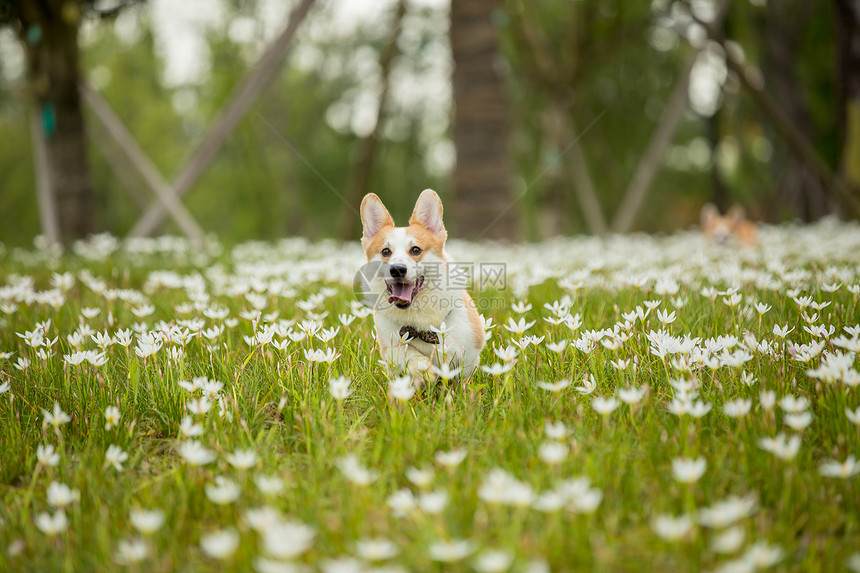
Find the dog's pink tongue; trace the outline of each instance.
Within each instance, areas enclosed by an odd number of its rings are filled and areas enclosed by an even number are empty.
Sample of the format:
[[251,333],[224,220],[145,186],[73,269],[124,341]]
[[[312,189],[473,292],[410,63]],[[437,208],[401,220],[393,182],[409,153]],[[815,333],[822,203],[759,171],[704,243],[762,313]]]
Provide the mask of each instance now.
[[411,304],[415,285],[407,283],[391,283],[391,295],[389,298],[389,303],[392,303],[396,301],[407,302]]

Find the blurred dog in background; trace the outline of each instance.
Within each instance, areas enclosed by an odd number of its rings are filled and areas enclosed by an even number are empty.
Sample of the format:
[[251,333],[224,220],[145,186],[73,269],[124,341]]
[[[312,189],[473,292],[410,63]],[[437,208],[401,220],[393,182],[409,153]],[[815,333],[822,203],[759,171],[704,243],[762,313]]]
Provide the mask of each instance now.
[[708,243],[723,246],[756,246],[758,242],[757,235],[757,224],[747,219],[743,208],[736,204],[729,208],[725,215],[721,215],[718,208],[713,203],[707,203],[702,207],[700,218],[701,229]]

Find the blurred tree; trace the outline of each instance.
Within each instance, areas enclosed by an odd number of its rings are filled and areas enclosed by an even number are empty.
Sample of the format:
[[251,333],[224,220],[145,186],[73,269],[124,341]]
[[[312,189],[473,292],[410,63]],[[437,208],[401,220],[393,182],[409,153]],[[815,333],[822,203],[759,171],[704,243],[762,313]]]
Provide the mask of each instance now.
[[457,158],[454,174],[454,207],[451,211],[457,235],[466,238],[485,238],[515,240],[521,236],[512,195],[512,170],[508,146],[510,113],[501,76],[497,33],[492,19],[501,15],[497,0],[451,0],[450,38],[453,60],[454,136]]
[[[790,120],[809,141],[816,141],[818,128],[812,116],[804,86],[801,82],[798,67],[801,63],[800,51],[802,44],[798,39],[809,26],[813,12],[819,10],[814,0],[785,0],[781,2],[768,2],[764,16],[763,51],[763,70],[767,89]],[[788,149],[781,141],[777,141],[777,153],[772,164],[776,180],[778,201],[780,205],[791,207],[795,214],[805,221],[815,220],[832,211],[824,192],[821,182],[812,168],[800,157]]]
[[394,10],[394,15],[388,42],[381,52],[379,64],[381,86],[379,92],[375,123],[370,133],[358,142],[346,189],[346,208],[342,212],[340,226],[340,239],[353,240],[360,237],[360,221],[356,214],[363,198],[370,190],[371,177],[389,104],[389,94],[391,86],[391,74],[394,60],[398,50],[398,43],[406,10],[406,0],[398,0]]
[[78,85],[80,74],[78,32],[83,12],[90,2],[82,0],[53,0],[25,1],[1,0],[0,5],[0,22],[13,27],[25,51],[29,98],[33,101],[44,142],[44,170],[43,177],[55,207],[58,223],[59,239],[66,243],[89,234],[93,229],[93,197],[89,166],[86,153],[85,131]]
[[838,126],[842,126],[840,137],[841,153],[839,159],[842,175],[856,194],[860,188],[860,3],[856,0],[838,0],[836,23],[838,30],[840,101]]

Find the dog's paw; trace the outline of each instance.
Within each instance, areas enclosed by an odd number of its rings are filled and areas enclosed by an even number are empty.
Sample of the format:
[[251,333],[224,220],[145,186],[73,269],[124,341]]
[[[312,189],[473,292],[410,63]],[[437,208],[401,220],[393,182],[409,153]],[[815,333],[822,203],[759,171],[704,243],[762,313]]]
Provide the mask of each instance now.
[[407,361],[407,369],[414,379],[417,376],[423,377],[425,373],[431,369],[432,363],[431,359],[425,356],[412,356]]

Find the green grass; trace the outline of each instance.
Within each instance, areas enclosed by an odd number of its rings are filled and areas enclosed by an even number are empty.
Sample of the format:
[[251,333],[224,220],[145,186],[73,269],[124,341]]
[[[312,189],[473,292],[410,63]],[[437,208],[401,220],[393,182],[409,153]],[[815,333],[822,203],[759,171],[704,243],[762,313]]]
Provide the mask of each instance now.
[[[400,551],[388,564],[416,571],[472,571],[484,550],[505,550],[514,560],[509,570],[522,571],[542,560],[554,571],[712,571],[741,559],[756,541],[780,548],[779,571],[838,571],[860,547],[858,476],[830,479],[818,471],[824,461],[860,454],[860,430],[845,413],[860,406],[858,388],[808,377],[824,355],[805,363],[794,360],[789,344],[807,344],[817,338],[802,328],[807,322],[789,290],[829,304],[815,324],[834,325],[836,332],[824,341],[824,353],[840,350],[832,341],[860,321],[857,297],[847,287],[858,283],[858,229],[824,227],[765,231],[759,251],[705,251],[689,235],[598,245],[586,240],[530,246],[527,251],[461,244],[466,255],[507,262],[511,288],[475,292],[495,324],[481,363],[499,363],[492,348],[509,346],[517,337],[503,328],[519,299],[533,304],[522,316],[536,323],[526,334],[546,337],[543,343],[523,349],[510,373],[494,377],[480,371],[468,382],[431,383],[407,403],[388,398],[388,376],[374,346],[372,317],[358,318],[326,344],[317,339],[292,342],[284,349],[246,344],[255,324],[239,314],[252,308],[245,292],[268,293],[262,314],[278,313],[277,319],[305,320],[309,313],[296,305],[328,286],[334,290],[314,310],[329,312],[322,322],[327,329],[354,310],[350,267],[330,279],[315,264],[343,265],[356,250],[291,242],[244,247],[206,259],[181,246],[148,255],[121,253],[90,262],[83,256],[47,257],[13,250],[0,257],[0,352],[12,353],[0,362],[0,385],[10,384],[0,401],[0,569],[19,571],[117,570],[121,541],[141,537],[148,555],[127,569],[143,571],[252,570],[265,553],[260,536],[245,519],[247,509],[269,506],[317,531],[314,544],[293,562],[338,569],[330,560],[356,555],[356,542],[369,537],[387,537]],[[650,351],[646,333],[662,329],[655,312],[628,328],[629,338],[613,351],[598,343],[588,354],[569,345],[560,355],[545,348],[548,341],[579,339],[587,330],[611,328],[644,301],[661,301],[658,308],[678,315],[665,329],[672,335],[708,338],[734,334],[741,349],[746,335],[773,342],[773,354],[751,351],[752,359],[737,367],[695,367],[685,374]],[[230,310],[224,334],[211,343],[198,335],[183,345],[168,342],[153,356],[139,358],[131,346],[111,345],[102,366],[68,364],[62,357],[75,351],[66,337],[84,325],[112,335],[141,321],[207,328],[226,322],[202,312],[215,305]],[[592,513],[564,508],[554,512],[487,502],[478,495],[493,468],[501,468],[540,494],[581,475],[602,492],[602,501]],[[177,383],[201,376],[222,382],[223,417],[216,403],[207,414],[192,416],[206,430],[198,440],[217,457],[213,463],[195,467],[178,456],[179,428],[191,395]],[[713,551],[714,530],[696,523],[698,511],[730,496],[755,496],[755,511],[737,521],[745,540],[727,555]],[[449,500],[439,514],[416,510],[397,518],[386,500],[399,489],[422,492],[404,476],[410,466],[436,468],[429,490],[445,491]],[[40,512],[55,514],[46,493],[53,481],[78,489],[81,497],[65,509],[69,527],[53,536],[35,526]],[[787,427],[781,406],[764,409],[759,396],[764,391],[808,397],[813,422],[801,432]],[[713,406],[702,418],[674,415],[666,409],[677,393],[669,381],[696,378],[699,399]],[[547,420],[566,424],[568,456],[555,466],[539,457]],[[594,396],[611,396],[630,385],[649,389],[643,401],[602,416],[591,407]],[[238,549],[222,561],[201,552],[201,537],[224,528],[238,532]],[[796,458],[785,462],[758,447],[758,440],[783,432],[803,437]],[[473,553],[454,563],[433,562],[428,547],[439,540],[470,539]],[[542,320],[552,314],[542,306],[568,295],[583,324],[577,331]],[[680,540],[662,540],[651,524],[659,514],[690,517],[695,524]],[[672,460],[681,457],[705,459],[705,472],[695,483],[679,483],[672,474]],[[19,335],[48,320],[53,356],[43,360]],[[161,509],[166,521],[156,532],[141,536],[129,522],[132,510]],[[218,475],[238,483],[241,492],[236,502],[218,506],[205,491]],[[379,475],[368,485],[353,484],[337,464],[348,453]],[[68,271],[76,278],[57,307],[32,294],[50,290],[52,274]],[[734,307],[701,294],[704,287],[726,289],[734,283],[744,299]],[[235,469],[224,457],[240,448],[253,450],[258,458],[253,468]],[[254,482],[258,475],[280,476],[287,486],[280,494],[264,495]],[[341,403],[329,394],[329,378],[350,377],[354,392]],[[752,400],[751,412],[739,419],[724,415],[722,404],[739,397]],[[329,347],[341,354],[332,364],[307,362],[303,350]],[[55,401],[72,420],[56,428],[44,425],[42,409],[51,411]],[[129,454],[122,471],[106,466],[105,451],[113,443]],[[55,445],[61,456],[56,468],[37,463],[39,444]],[[437,451],[465,450],[462,464],[448,469],[435,461]],[[139,304],[123,300],[132,291],[156,308],[144,319],[131,312]],[[116,428],[104,429],[106,407],[117,406],[122,416]],[[677,282],[678,293],[659,295],[654,289],[661,277]],[[156,270],[171,272],[176,288],[155,285]],[[557,393],[539,388],[537,381],[573,381]],[[592,375],[597,387],[589,396],[574,389]],[[784,340],[772,334],[774,324],[796,327]],[[527,280],[541,269],[552,269],[554,278]],[[87,286],[88,273],[103,281],[107,290]],[[631,367],[619,372],[610,361],[631,359]],[[762,316],[752,307],[756,301],[773,306]],[[86,306],[101,309],[95,318],[82,318]],[[14,366],[21,356],[31,361],[23,371]],[[632,286],[626,275],[642,277],[642,286]],[[829,283],[844,283],[833,293],[821,289]],[[168,355],[176,347],[185,352],[177,361]],[[79,348],[97,348],[88,335]]]

